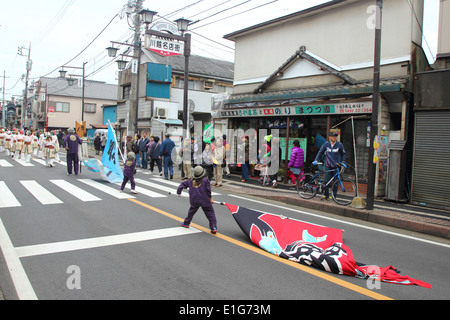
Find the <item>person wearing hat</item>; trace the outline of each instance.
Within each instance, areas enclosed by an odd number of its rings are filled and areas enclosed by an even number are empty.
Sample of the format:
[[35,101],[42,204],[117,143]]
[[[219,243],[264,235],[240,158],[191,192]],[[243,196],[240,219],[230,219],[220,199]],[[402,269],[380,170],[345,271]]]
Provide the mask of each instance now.
[[[317,163],[322,157],[325,154],[326,159],[325,164],[327,169],[325,175],[325,183],[327,183],[333,176],[335,172],[332,170],[337,168],[338,164],[342,164],[346,169],[345,159],[346,161],[346,154],[344,146],[341,142],[337,141],[338,134],[334,132],[330,132],[329,137],[329,141],[325,142],[320,148],[318,153],[315,159],[312,164],[317,166]],[[329,188],[325,186],[323,199],[329,199]],[[337,183],[332,191],[335,195],[337,192]]]
[[195,214],[201,206],[203,211],[209,222],[210,229],[212,234],[217,234],[217,221],[212,203],[213,203],[210,181],[206,176],[206,170],[200,166],[195,166],[193,173],[193,179],[183,181],[179,186],[177,190],[178,197],[180,196],[183,189],[189,188],[190,207],[188,211],[188,215],[180,226],[188,228]]
[[128,181],[130,181],[131,185],[131,193],[136,194],[137,194],[137,191],[135,190],[136,184],[134,179],[134,175],[136,171],[136,167],[135,154],[134,152],[129,152],[127,156],[127,161],[125,161],[124,165],[123,174],[124,178],[121,186],[120,191],[122,193]]

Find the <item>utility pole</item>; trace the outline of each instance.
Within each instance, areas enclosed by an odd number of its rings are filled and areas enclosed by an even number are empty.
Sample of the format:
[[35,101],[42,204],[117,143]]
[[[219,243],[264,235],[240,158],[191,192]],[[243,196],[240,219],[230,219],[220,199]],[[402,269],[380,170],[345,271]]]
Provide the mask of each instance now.
[[4,71],[3,80],[3,87],[2,108],[2,127],[5,128],[6,126],[6,115],[7,113],[5,101],[5,87],[6,75],[6,71]]
[[[136,75],[132,75],[132,80],[130,98],[129,114],[128,131],[132,131],[134,134],[138,134],[138,123],[139,101],[139,85],[141,56],[142,52],[141,41],[141,29],[142,23],[141,19],[137,18],[138,19],[134,19],[135,23],[134,30],[134,36],[133,40],[134,50],[133,56],[137,61],[137,70]],[[144,0],[136,0],[134,4],[134,11],[137,15],[143,8],[143,4]]]
[[371,123],[369,152],[368,169],[368,180],[366,204],[366,209],[373,210],[374,204],[375,183],[376,171],[376,163],[373,162],[374,152],[374,143],[375,137],[378,133],[378,119],[380,96],[379,88],[380,78],[381,43],[382,16],[383,0],[376,0],[376,15],[375,38],[374,70],[373,83],[373,99]]
[[[21,116],[21,126],[24,127],[26,122],[28,118],[28,81],[32,66],[32,62],[30,58],[31,54],[31,42],[29,45],[28,51],[28,55],[26,63],[26,70],[27,68],[25,83],[24,101],[23,102]],[[22,49],[25,49],[23,48],[19,48],[18,54],[22,56],[24,56],[22,53]]]

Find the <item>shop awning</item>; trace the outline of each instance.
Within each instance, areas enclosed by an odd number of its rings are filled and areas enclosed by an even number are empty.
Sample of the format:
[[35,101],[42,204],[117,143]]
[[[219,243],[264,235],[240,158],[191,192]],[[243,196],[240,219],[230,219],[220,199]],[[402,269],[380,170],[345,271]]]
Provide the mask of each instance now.
[[[297,105],[314,102],[320,100],[326,100],[339,98],[346,99],[353,99],[362,97],[366,97],[372,94],[373,90],[373,81],[360,81],[355,84],[344,84],[294,89],[288,90],[267,92],[255,94],[245,94],[231,95],[224,103],[223,109],[237,109],[242,108],[284,105]],[[380,80],[380,93],[395,92],[399,92],[406,89],[409,81],[409,77],[398,77],[396,78],[384,79]]]

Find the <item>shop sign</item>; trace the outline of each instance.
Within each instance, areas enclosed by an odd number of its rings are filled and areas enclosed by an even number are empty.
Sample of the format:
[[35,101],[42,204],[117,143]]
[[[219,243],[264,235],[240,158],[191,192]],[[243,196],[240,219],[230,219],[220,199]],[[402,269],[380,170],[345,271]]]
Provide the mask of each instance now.
[[153,25],[151,29],[159,32],[163,32],[167,33],[167,37],[147,36],[145,38],[145,46],[146,48],[163,56],[167,56],[182,55],[184,52],[184,43],[176,40],[170,37],[171,34],[180,35],[179,31],[178,31],[176,26],[170,23],[162,22]]
[[221,110],[220,113],[221,117],[253,117],[276,116],[291,116],[314,115],[337,114],[349,114],[372,113],[372,102],[367,101],[365,102],[356,102],[337,104],[315,105],[296,106],[276,107],[246,108],[231,110]]

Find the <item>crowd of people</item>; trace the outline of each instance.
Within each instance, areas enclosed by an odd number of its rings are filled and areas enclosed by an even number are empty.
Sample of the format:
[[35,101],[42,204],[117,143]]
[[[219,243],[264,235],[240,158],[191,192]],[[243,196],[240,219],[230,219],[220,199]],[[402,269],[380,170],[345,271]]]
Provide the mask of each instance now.
[[[237,146],[237,161],[226,161],[230,150],[230,145],[226,139],[226,135],[212,137],[209,142],[194,136],[182,142],[176,156],[183,161],[180,166],[183,180],[193,180],[193,169],[198,165],[205,169],[205,175],[211,182],[214,178],[214,187],[222,187],[223,177],[230,177],[230,166],[229,162],[241,168],[241,182],[249,182],[250,176],[260,177],[259,182],[263,181],[264,175],[267,175],[266,183],[275,189],[278,184],[277,180],[278,168],[281,163],[281,151],[277,142],[278,148],[271,148],[275,140],[271,135],[265,137],[265,141],[259,149],[256,160],[250,159],[249,148],[250,141],[248,136],[242,136]],[[169,134],[165,134],[165,139],[161,142],[158,136],[150,136],[145,131],[134,138],[130,135],[126,136],[124,150],[125,156],[132,152],[135,156],[136,167],[153,171],[157,168],[160,175],[168,180],[173,178],[173,159],[175,155],[172,151],[175,145]],[[295,140],[291,152],[291,156],[288,166],[288,177],[294,186],[297,178],[303,174],[304,160],[304,151],[300,147],[299,141]],[[100,137],[97,137],[96,150],[100,148]],[[270,175],[268,169],[271,165],[276,168]],[[279,160],[275,164],[274,159]]]
[[71,175],[73,170],[77,176],[79,172],[79,161],[78,154],[79,150],[78,146],[82,144],[81,139],[75,134],[74,129],[68,129],[67,134],[62,130],[45,131],[41,130],[37,131],[32,129],[18,129],[0,128],[0,153],[5,152],[6,155],[16,160],[22,160],[27,163],[31,163],[31,156],[45,160],[45,165],[49,167],[53,167],[55,161],[60,162],[59,152],[62,147],[67,151],[67,166],[68,174]]

